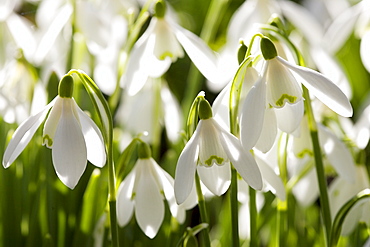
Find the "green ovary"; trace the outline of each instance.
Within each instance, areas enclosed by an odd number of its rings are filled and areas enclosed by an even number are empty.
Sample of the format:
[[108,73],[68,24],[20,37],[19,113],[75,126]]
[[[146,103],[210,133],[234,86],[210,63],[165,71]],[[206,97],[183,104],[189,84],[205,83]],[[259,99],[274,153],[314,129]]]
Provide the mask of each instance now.
[[283,94],[277,102],[276,100],[276,105],[281,107],[285,104],[284,103],[286,99],[289,103],[295,103],[295,102],[297,99],[297,97],[286,94]]
[[215,155],[210,156],[205,162],[205,166],[206,165],[210,167],[212,166],[212,161],[215,160],[217,164],[221,165],[223,163],[224,159]]

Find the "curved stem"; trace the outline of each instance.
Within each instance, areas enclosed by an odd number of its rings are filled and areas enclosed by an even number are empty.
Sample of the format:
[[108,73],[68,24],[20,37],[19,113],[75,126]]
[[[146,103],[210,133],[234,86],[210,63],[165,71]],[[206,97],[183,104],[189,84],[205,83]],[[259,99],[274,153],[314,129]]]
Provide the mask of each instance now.
[[207,226],[202,232],[203,240],[203,244],[202,246],[206,247],[210,247],[209,227],[209,222],[206,208],[205,201],[202,191],[200,183],[199,175],[196,172],[195,178],[196,188],[198,199],[198,205],[200,212],[201,219],[202,223],[204,223],[208,224],[208,228]]

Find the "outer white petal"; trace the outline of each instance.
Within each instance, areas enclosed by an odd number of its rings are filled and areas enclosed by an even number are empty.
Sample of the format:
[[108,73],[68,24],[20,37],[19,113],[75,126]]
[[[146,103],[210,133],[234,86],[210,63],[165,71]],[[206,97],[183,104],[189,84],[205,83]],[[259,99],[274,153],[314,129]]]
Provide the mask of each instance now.
[[221,141],[222,145],[230,160],[236,169],[245,181],[252,187],[257,190],[261,190],[263,186],[262,178],[259,169],[255,160],[249,151],[245,151],[242,146],[239,139],[234,136],[228,132],[227,132],[219,125],[215,121],[215,125],[221,133]]
[[43,130],[43,145],[46,145],[50,149],[53,145],[54,138],[59,122],[62,113],[63,107],[63,100],[60,96],[56,96],[54,105],[49,114],[48,117],[45,122]]
[[130,220],[132,217],[134,209],[134,201],[132,200],[133,196],[133,190],[136,173],[136,171],[134,167],[133,169],[122,182],[119,187],[117,193],[117,216],[118,224],[122,227],[126,225]]
[[262,152],[266,153],[267,152],[271,149],[275,141],[277,134],[278,129],[277,128],[277,122],[275,114],[275,109],[266,109],[265,112],[264,116],[263,127],[261,133],[257,142],[255,145],[255,149],[256,148]]
[[170,23],[173,27],[176,36],[178,40],[181,44],[188,55],[194,64],[199,70],[208,80],[213,81],[217,81],[216,74],[217,76],[217,57],[215,53],[204,43],[204,41],[194,34],[187,30],[181,27],[174,23]]
[[255,158],[262,175],[263,179],[266,184],[266,189],[270,190],[270,191],[282,200],[284,201],[286,198],[286,194],[285,190],[284,185],[281,179],[265,161],[256,155]]
[[191,192],[194,185],[194,180],[197,163],[199,155],[199,136],[198,132],[199,124],[198,127],[191,138],[188,142],[180,155],[177,165],[175,174],[175,178],[174,187],[176,200],[178,204],[182,204],[188,197]]
[[330,163],[336,170],[340,176],[344,178],[351,183],[355,182],[355,166],[353,158],[350,152],[344,143],[339,140],[334,134],[330,132],[327,128],[320,124],[318,124],[319,136],[320,145],[321,145],[325,152],[326,156]]
[[277,122],[277,124],[280,130],[287,133],[293,133],[299,126],[302,120],[304,112],[304,102],[302,101],[298,101],[297,103],[293,104],[287,104],[282,108],[276,108],[275,111]]
[[369,73],[370,71],[370,31],[367,31],[362,37],[361,41],[360,52],[361,57],[363,64]]
[[257,142],[262,130],[265,112],[266,102],[266,85],[264,79],[261,77],[251,89],[246,98],[243,105],[240,122],[240,136],[242,144],[246,150],[251,150]]
[[30,117],[23,122],[17,129],[14,133],[12,138],[9,143],[6,149],[4,154],[2,163],[3,163],[4,168],[8,168],[14,161],[24,149],[26,147],[38,128],[44,120],[47,114],[49,109],[54,105],[55,99],[47,105],[42,111]]
[[91,118],[79,108],[76,103],[76,108],[77,108],[83,134],[85,139],[87,150],[87,158],[90,162],[96,166],[101,167],[105,166],[106,160],[106,155],[104,141],[101,133],[99,129]]
[[137,183],[135,190],[136,193],[135,198],[135,216],[138,224],[145,234],[150,238],[154,238],[156,235],[163,221],[165,208],[164,207],[163,197],[161,193],[157,183],[151,172],[151,168],[149,166],[148,159],[141,160],[139,159],[136,166],[140,165],[140,177]]
[[76,118],[73,111],[74,104],[73,100],[64,98],[63,101],[63,108],[62,113],[55,135],[52,151],[52,159],[57,174],[61,181],[67,186],[72,189],[76,186],[86,167],[87,161],[87,154],[86,145],[80,124]]
[[348,99],[344,93],[332,82],[327,78],[321,74],[313,70],[308,68],[295,65],[290,63],[279,57],[276,57],[281,63],[296,73],[300,77],[303,79],[302,82],[310,91],[314,95],[322,102],[335,112],[345,117],[349,117],[353,115],[353,110],[351,105]]
[[228,129],[230,128],[229,121],[229,107],[230,91],[231,83],[228,83],[225,87],[218,95],[214,101],[212,105],[212,109],[214,114],[214,118],[223,128]]
[[222,195],[226,192],[230,185],[231,174],[230,163],[228,162],[220,166],[216,165],[210,166],[212,167],[199,166],[197,167],[197,171],[201,180],[206,187],[214,194],[218,196]]

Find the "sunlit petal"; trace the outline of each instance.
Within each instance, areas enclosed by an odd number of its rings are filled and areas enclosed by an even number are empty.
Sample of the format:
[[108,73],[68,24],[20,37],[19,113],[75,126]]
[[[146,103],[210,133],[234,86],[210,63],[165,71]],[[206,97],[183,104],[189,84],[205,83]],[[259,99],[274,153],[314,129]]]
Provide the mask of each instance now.
[[174,187],[176,200],[178,204],[183,203],[188,197],[194,185],[194,180],[197,163],[198,159],[199,151],[199,137],[196,130],[191,138],[188,142],[180,155],[177,165],[175,175],[175,180]]
[[55,135],[52,151],[52,157],[54,166],[57,174],[61,181],[67,186],[72,189],[76,186],[86,167],[87,161],[87,154],[86,145],[80,124],[73,114],[73,106],[74,102],[71,99],[63,98],[63,108],[62,113]]
[[[156,235],[162,223],[164,216],[164,206],[163,197],[157,184],[154,178],[150,172],[151,169],[147,166],[148,159],[143,160],[139,160],[136,165],[141,167],[137,168],[141,170],[140,173],[140,177],[137,183],[135,199],[135,216],[138,224],[144,233],[150,238],[154,238]],[[142,162],[141,164],[138,162]]]
[[220,166],[216,165],[210,166],[212,167],[199,166],[197,167],[197,171],[201,180],[206,187],[214,194],[218,196],[222,195],[226,192],[230,185],[231,174],[230,163],[228,162]]
[[99,129],[91,118],[84,113],[76,104],[76,108],[78,112],[79,117],[83,134],[85,139],[87,150],[87,158],[90,162],[96,166],[101,167],[105,166],[106,159],[106,155],[104,141],[101,133]]
[[12,138],[9,143],[3,157],[3,161],[2,161],[4,168],[8,168],[14,161],[24,149],[28,144],[31,139],[38,128],[44,120],[49,110],[55,103],[56,99],[55,99],[47,105],[43,110],[35,115],[30,117],[23,122],[17,129],[14,133]]
[[257,142],[255,145],[255,149],[256,148],[262,152],[266,153],[267,152],[271,149],[275,141],[278,129],[277,128],[277,122],[275,112],[276,109],[266,109],[265,112],[264,116],[263,127],[261,133]]
[[173,142],[175,142],[179,139],[182,121],[182,117],[181,110],[179,103],[175,97],[171,92],[167,86],[167,85],[162,84],[161,97],[163,103],[164,111],[164,121],[168,138]]
[[46,145],[50,149],[53,145],[55,133],[57,129],[61,115],[62,115],[63,105],[63,100],[61,97],[57,96],[55,99],[55,103],[49,114],[49,115],[45,122],[43,130],[43,145]]
[[133,169],[127,176],[124,180],[120,185],[117,192],[117,216],[118,224],[122,227],[126,225],[130,220],[132,217],[134,210],[133,191],[134,182],[135,178],[135,169]]
[[362,61],[364,66],[367,70],[369,73],[370,71],[370,35],[370,31],[367,31],[362,37],[361,41],[360,52]]
[[302,101],[298,101],[297,103],[293,104],[287,104],[282,108],[276,108],[275,111],[277,122],[277,124],[280,130],[287,133],[293,133],[299,126],[302,120],[304,112],[304,102]]
[[236,137],[222,129],[223,128],[216,123],[215,125],[219,130],[221,134],[222,138],[221,144],[223,145],[224,149],[233,165],[245,181],[252,187],[257,190],[261,190],[263,186],[262,177],[256,162],[250,152],[246,151],[243,148],[240,142]]
[[262,130],[263,126],[265,112],[266,102],[266,84],[261,77],[251,89],[246,98],[243,104],[242,112],[240,122],[240,136],[243,147],[247,150],[252,149],[257,142]]
[[181,27],[174,23],[172,23],[174,31],[178,40],[181,44],[188,55],[194,64],[199,70],[209,81],[214,81],[218,79],[214,77],[217,75],[217,57],[215,53],[204,43],[204,41],[194,34],[187,30]]
[[303,79],[302,82],[307,88],[314,95],[322,102],[335,112],[345,117],[349,117],[353,115],[353,110],[351,105],[348,99],[344,93],[331,81],[321,74],[313,70],[308,68],[295,65],[288,62],[281,58],[277,57],[278,61],[279,61],[294,72]]

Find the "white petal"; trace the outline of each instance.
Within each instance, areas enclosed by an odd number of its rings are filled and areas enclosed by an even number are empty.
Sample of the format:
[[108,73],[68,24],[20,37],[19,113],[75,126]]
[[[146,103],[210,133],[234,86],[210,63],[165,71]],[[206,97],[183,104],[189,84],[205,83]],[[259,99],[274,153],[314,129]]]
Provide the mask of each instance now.
[[250,152],[244,150],[240,142],[236,137],[222,129],[215,121],[215,125],[219,130],[222,136],[221,140],[222,145],[230,160],[236,169],[245,181],[252,187],[257,190],[261,190],[263,186],[262,177],[256,162]]
[[277,122],[275,114],[275,110],[277,110],[278,109],[274,109],[270,108],[272,109],[266,109],[264,114],[264,118],[262,131],[256,144],[255,143],[255,148],[256,148],[262,152],[266,153],[267,152],[271,149],[275,141],[277,134]]
[[44,120],[47,114],[49,109],[54,105],[55,99],[47,105],[42,111],[30,117],[23,122],[17,129],[14,133],[12,138],[9,143],[6,149],[4,154],[2,163],[3,163],[4,168],[8,168],[14,161],[24,149],[28,144],[31,139],[38,128]]
[[264,182],[267,183],[267,189],[277,196],[280,200],[284,201],[286,198],[286,194],[284,185],[281,179],[265,161],[256,155],[255,158],[262,175]]
[[370,31],[367,31],[362,37],[361,41],[360,52],[362,61],[364,66],[367,70],[369,73],[370,71],[370,35]]
[[298,202],[301,203],[302,206],[306,207],[313,204],[314,202],[317,198],[319,194],[319,190],[316,173],[316,169],[315,168],[310,171],[309,171],[307,175],[300,179],[298,183],[293,187],[293,193]]
[[76,104],[83,134],[85,139],[87,150],[87,159],[94,165],[99,167],[103,167],[106,162],[106,155],[104,141],[100,129],[96,125],[92,119],[88,116],[79,108],[77,104]]
[[219,166],[218,165],[214,165],[211,167],[199,166],[197,167],[197,171],[201,180],[206,187],[214,194],[218,196],[222,195],[226,192],[230,185],[231,174],[230,163],[228,162],[223,165]]
[[194,64],[199,70],[209,81],[214,81],[218,79],[214,77],[217,75],[217,57],[215,53],[204,43],[204,41],[194,34],[187,30],[181,27],[174,23],[170,23],[173,25],[174,31],[178,40],[181,44],[188,55]]
[[72,189],[76,186],[86,167],[87,161],[87,153],[85,140],[80,125],[73,112],[74,102],[70,99],[63,98],[63,108],[62,113],[55,135],[52,151],[52,157],[54,166],[57,174],[61,181],[67,186]]
[[[135,199],[135,216],[138,224],[145,234],[150,238],[154,238],[156,235],[162,223],[164,216],[164,206],[163,197],[161,193],[157,183],[152,175],[150,171],[147,166],[141,166],[140,169],[140,177],[137,183]],[[136,164],[139,165],[144,165],[144,164]]]
[[191,138],[188,142],[183,150],[180,155],[177,165],[175,175],[175,181],[174,185],[175,193],[176,200],[178,204],[182,204],[188,197],[194,185],[194,180],[195,174],[199,153],[199,140],[198,131],[196,130]]
[[50,149],[53,145],[54,138],[59,122],[62,113],[63,107],[63,100],[61,97],[57,96],[55,99],[55,103],[48,116],[48,117],[45,122],[43,130],[43,145],[46,145]]
[[344,143],[342,142],[332,133],[325,127],[319,123],[318,127],[319,133],[319,138],[320,144],[324,150],[325,153],[331,165],[335,168],[339,175],[345,179],[350,182],[355,182],[355,166],[353,158],[350,152]]
[[240,136],[243,147],[247,150],[249,150],[253,148],[257,142],[260,136],[263,126],[264,117],[265,113],[266,101],[266,84],[261,77],[251,89],[246,98],[243,105],[240,122]]
[[133,189],[135,177],[135,167],[127,176],[122,182],[119,187],[117,193],[117,216],[118,224],[122,227],[126,225],[130,220],[132,218],[134,206],[134,201],[132,200],[133,194]]
[[229,107],[230,91],[231,83],[228,83],[225,87],[218,95],[214,101],[212,105],[212,109],[214,114],[214,118],[223,128],[228,129],[230,128],[229,121]]
[[276,108],[275,111],[277,122],[277,124],[280,130],[287,133],[293,133],[299,126],[302,120],[304,112],[304,104],[303,100],[301,100],[294,104],[287,104],[282,108]]
[[321,74],[311,69],[291,64],[278,56],[277,58],[280,62],[293,71],[300,77],[303,79],[302,82],[312,94],[316,96],[317,98],[331,109],[337,113],[345,117],[349,117],[353,115],[353,110],[351,105],[348,99],[344,93],[332,82]]

